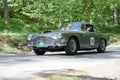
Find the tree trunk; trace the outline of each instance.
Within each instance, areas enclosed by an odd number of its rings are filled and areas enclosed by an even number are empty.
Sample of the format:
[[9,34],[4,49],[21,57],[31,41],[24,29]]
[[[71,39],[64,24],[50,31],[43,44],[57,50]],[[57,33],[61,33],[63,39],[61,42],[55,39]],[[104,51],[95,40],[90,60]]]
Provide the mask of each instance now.
[[116,7],[114,7],[114,21],[117,26],[119,22],[118,15],[118,8]]
[[26,7],[24,6],[28,5],[28,1],[26,0],[22,0],[22,7]]
[[4,20],[5,24],[9,24],[10,20],[8,9],[8,7],[7,0],[3,0],[4,10]]
[[25,0],[22,0],[22,6],[25,7]]

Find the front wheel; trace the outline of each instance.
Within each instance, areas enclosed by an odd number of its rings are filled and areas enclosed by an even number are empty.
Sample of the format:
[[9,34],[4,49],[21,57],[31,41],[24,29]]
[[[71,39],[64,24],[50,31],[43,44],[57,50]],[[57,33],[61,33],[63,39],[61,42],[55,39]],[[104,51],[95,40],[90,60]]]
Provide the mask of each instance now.
[[105,52],[106,46],[105,40],[103,38],[101,41],[100,39],[99,46],[97,49],[97,52],[101,53]]
[[45,53],[45,51],[41,51],[38,49],[34,49],[35,54],[38,55],[44,55]]
[[68,40],[67,46],[65,48],[66,54],[71,55],[76,54],[78,49],[77,42],[76,38],[72,37]]

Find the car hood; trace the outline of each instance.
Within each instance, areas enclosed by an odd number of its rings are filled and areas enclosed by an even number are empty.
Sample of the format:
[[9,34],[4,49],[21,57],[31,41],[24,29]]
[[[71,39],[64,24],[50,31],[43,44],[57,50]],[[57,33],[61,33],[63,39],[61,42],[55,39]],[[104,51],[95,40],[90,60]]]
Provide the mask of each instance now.
[[30,38],[35,39],[37,37],[41,37],[42,36],[54,38],[56,39],[58,34],[61,33],[65,32],[60,30],[56,30],[54,31],[49,31],[44,33],[36,34],[30,34],[29,37],[32,37]]
[[62,33],[62,31],[58,30],[56,31],[51,31],[40,34],[40,36],[52,36],[50,37],[55,36],[59,33]]
[[43,36],[50,37],[56,39],[58,35],[59,34],[66,33],[77,32],[75,31],[69,31],[59,30],[55,30],[53,31],[49,31],[44,33],[38,34],[32,34],[32,39],[34,39],[34,38]]

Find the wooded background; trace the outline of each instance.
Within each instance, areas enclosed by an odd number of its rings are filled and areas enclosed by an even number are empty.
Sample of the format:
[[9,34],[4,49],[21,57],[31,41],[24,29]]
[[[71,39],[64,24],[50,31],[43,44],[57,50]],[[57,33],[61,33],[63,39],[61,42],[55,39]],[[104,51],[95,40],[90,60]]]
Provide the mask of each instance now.
[[0,16],[3,17],[3,14],[4,12],[5,24],[9,24],[10,17],[11,18],[18,18],[24,20],[22,21],[27,21],[31,23],[36,22],[36,21],[42,23],[45,27],[48,24],[54,24],[59,22],[70,21],[74,22],[79,21],[83,21],[92,23],[103,24],[119,24],[119,20],[120,4],[119,0],[2,0],[0,2]]
[[[119,27],[120,21],[120,4],[119,0],[0,0],[0,31],[2,38],[4,35],[7,39],[5,40],[9,40],[8,37],[9,37],[11,41],[7,41],[4,43],[8,43],[12,41],[13,41],[18,47],[20,45],[27,41],[20,41],[20,43],[17,43],[18,41],[19,40],[21,40],[20,37],[26,39],[27,35],[31,33],[39,33],[43,31],[56,29],[58,28],[58,24],[64,22],[84,22],[93,24],[99,31],[109,34],[111,37],[111,41],[113,41],[113,42],[120,39],[120,25]],[[15,39],[17,42],[15,43]],[[15,38],[20,38],[18,39],[17,39]],[[12,35],[12,39],[11,37]]]

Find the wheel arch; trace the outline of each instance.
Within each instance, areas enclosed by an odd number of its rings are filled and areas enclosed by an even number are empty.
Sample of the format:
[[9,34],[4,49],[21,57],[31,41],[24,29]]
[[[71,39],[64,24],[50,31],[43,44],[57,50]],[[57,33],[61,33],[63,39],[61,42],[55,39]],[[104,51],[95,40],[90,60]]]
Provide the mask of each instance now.
[[80,49],[80,44],[79,46],[80,42],[77,36],[73,35],[71,36],[70,36],[68,40],[71,38],[75,38],[77,42],[78,49]]

